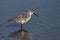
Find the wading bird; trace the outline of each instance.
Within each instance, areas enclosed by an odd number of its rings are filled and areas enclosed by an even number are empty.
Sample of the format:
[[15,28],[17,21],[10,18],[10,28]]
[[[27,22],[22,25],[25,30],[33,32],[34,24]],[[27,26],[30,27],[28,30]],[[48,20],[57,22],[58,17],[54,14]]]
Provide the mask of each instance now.
[[23,29],[22,26],[22,25],[30,20],[32,15],[34,14],[35,16],[39,16],[35,14],[33,10],[28,10],[22,14],[15,17],[8,20],[8,22],[12,22],[21,24],[21,31]]

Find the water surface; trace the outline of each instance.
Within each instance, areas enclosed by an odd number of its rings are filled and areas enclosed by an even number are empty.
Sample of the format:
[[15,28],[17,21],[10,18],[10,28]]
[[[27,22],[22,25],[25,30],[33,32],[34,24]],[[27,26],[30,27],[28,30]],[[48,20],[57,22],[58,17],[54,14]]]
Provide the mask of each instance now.
[[8,23],[7,21],[7,20],[20,14],[21,14],[27,10],[32,9],[36,9],[35,13],[36,12],[37,15],[38,13],[39,17],[37,17],[33,15],[30,21],[25,24],[24,24],[23,28],[29,31],[33,36],[32,35],[33,39],[34,40],[60,40],[60,0],[0,0],[0,24],[5,23],[3,22],[7,23],[6,25],[2,26],[0,26],[0,33],[3,33],[1,34],[0,35],[0,40],[4,40],[2,39],[7,40],[19,40],[19,39],[11,37],[7,37],[8,35],[9,34],[15,31],[20,29],[20,25],[12,23]]

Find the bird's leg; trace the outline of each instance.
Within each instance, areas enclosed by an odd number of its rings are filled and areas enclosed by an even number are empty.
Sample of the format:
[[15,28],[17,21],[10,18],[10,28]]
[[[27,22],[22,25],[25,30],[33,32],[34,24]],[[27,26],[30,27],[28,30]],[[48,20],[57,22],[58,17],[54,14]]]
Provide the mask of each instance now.
[[24,24],[21,24],[21,30],[23,30],[22,25]]

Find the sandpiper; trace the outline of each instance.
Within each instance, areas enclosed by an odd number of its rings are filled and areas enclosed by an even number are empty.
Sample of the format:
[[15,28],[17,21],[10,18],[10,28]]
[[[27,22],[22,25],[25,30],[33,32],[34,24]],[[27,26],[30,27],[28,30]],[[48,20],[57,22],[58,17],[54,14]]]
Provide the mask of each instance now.
[[21,31],[22,29],[22,25],[30,20],[32,15],[34,14],[34,15],[39,16],[37,15],[36,15],[33,10],[29,10],[27,11],[22,14],[15,17],[8,20],[8,22],[12,22],[16,23],[21,24]]

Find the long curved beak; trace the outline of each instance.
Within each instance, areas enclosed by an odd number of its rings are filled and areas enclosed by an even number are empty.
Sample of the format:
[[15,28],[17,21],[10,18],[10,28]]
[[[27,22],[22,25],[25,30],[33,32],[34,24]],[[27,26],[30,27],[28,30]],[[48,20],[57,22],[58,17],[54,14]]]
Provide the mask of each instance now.
[[37,14],[33,13],[35,16],[39,16]]

